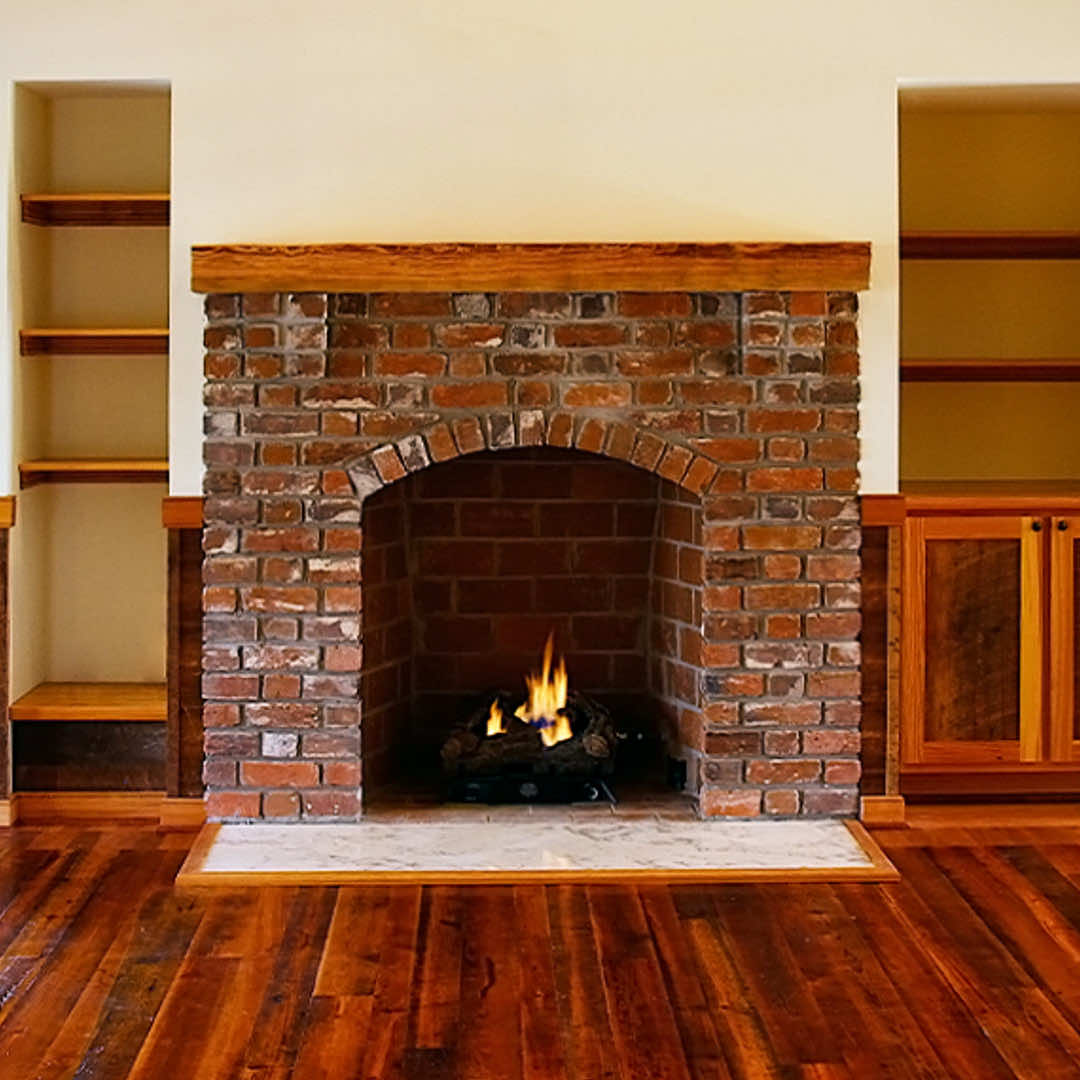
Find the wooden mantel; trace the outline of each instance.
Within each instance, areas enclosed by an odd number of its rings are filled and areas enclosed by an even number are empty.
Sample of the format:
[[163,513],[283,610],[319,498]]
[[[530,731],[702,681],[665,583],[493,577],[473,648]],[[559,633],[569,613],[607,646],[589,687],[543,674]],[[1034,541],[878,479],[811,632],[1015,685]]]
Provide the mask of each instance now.
[[598,289],[633,291],[866,290],[869,281],[870,243],[860,242],[813,243],[746,242],[742,243],[394,244],[237,245],[194,246],[192,250],[192,289],[198,293],[301,292],[563,291]]

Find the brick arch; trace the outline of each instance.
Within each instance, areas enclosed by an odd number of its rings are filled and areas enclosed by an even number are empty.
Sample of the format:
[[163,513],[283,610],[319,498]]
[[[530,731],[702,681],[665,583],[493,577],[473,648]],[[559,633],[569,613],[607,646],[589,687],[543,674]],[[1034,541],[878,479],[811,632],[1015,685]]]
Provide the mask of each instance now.
[[629,463],[653,473],[698,497],[714,483],[722,467],[717,461],[657,432],[600,416],[575,414],[563,411],[548,415],[540,410],[521,410],[513,414],[503,413],[465,417],[450,421],[442,421],[423,430],[377,446],[344,466],[361,500],[384,487],[426,467],[480,451],[546,446],[573,449]]

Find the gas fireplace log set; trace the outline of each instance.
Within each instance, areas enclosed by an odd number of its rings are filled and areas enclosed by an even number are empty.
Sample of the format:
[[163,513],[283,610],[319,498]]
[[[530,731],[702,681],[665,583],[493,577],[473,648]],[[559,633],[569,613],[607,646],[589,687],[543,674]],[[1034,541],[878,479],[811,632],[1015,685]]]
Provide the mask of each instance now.
[[604,780],[614,772],[616,748],[620,737],[607,709],[597,701],[569,689],[564,662],[552,670],[553,637],[548,636],[541,673],[527,677],[528,696],[519,706],[514,704],[522,695],[503,690],[486,696],[488,703],[475,709],[448,737],[441,750],[446,796],[451,799],[492,802],[567,801],[593,801],[611,793]]
[[[857,290],[867,286],[868,244],[674,245],[427,245],[197,248],[192,283],[206,293],[204,608],[205,775],[210,819],[353,819],[380,790],[405,782],[409,760],[426,756],[448,785],[500,775],[574,777],[574,785],[609,778],[617,760],[615,731],[642,715],[654,726],[658,774],[667,755],[686,763],[688,792],[702,815],[830,815],[855,813],[860,778]],[[575,685],[562,707],[519,715],[523,697],[512,690],[553,629]]]

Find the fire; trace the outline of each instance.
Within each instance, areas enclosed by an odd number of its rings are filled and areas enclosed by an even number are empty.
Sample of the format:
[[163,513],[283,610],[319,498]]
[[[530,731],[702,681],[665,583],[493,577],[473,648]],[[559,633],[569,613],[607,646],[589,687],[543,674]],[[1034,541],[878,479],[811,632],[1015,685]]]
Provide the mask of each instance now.
[[505,733],[506,729],[503,722],[504,716],[497,699],[491,703],[487,724],[487,735],[492,736]]
[[546,747],[551,747],[562,741],[573,738],[568,716],[564,712],[567,700],[568,679],[564,659],[560,657],[558,665],[552,673],[553,647],[553,634],[548,636],[544,652],[542,672],[526,676],[528,699],[515,712],[515,716],[531,726],[537,728]]

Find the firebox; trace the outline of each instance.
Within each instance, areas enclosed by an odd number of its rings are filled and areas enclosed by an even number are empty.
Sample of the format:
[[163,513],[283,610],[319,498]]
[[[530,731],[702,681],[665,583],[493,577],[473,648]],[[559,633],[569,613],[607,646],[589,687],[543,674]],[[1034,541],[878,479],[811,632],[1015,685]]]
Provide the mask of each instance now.
[[[434,786],[452,798],[507,797],[482,788],[515,783],[533,797],[572,800],[619,788],[621,757],[657,780],[685,770],[687,794],[701,815],[845,815],[856,810],[859,773],[859,646],[858,373],[856,296],[849,292],[580,292],[235,293],[210,295],[206,302],[204,613],[205,778],[210,818],[356,819],[380,792],[402,784]],[[534,703],[525,676],[560,680],[565,663],[565,704]]]

